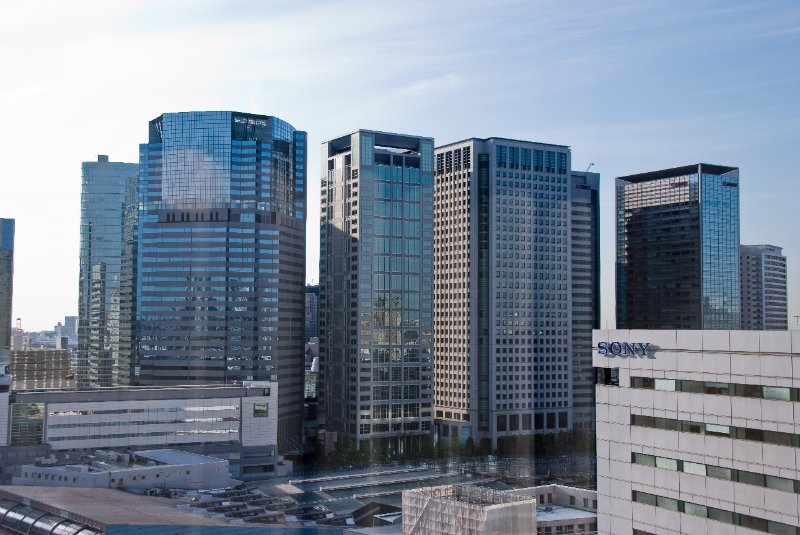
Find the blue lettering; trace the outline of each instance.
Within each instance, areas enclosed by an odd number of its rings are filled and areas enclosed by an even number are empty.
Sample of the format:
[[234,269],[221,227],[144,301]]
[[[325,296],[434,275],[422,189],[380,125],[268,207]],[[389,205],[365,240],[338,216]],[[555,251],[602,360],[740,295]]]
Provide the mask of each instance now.
[[613,355],[618,356],[621,354],[622,350],[622,344],[619,342],[611,342],[610,346],[610,350]]
[[608,353],[608,344],[605,342],[599,342],[597,346],[600,355],[607,355]]
[[634,344],[626,342],[624,342],[623,345],[623,349],[625,354],[633,356],[637,355],[636,354]]
[[641,355],[644,357],[648,355],[648,349],[650,345],[649,343],[639,343],[636,345],[638,345],[641,351]]

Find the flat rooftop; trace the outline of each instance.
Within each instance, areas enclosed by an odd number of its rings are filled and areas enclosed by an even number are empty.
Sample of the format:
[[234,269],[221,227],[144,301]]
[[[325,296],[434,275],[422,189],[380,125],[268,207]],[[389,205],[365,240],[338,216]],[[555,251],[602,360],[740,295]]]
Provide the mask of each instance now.
[[698,168],[702,168],[702,172],[714,175],[720,175],[739,169],[735,167],[703,163],[699,163],[672,168],[618,177],[619,180],[631,183],[637,183],[660,179],[684,176],[698,172]]
[[471,141],[485,142],[494,141],[508,142],[524,144],[529,144],[545,146],[562,149],[570,149],[570,146],[558,144],[529,140],[524,140],[495,136],[491,136],[486,138],[471,137],[441,145],[434,148],[437,150],[443,149],[453,145],[456,145]]
[[554,505],[547,506],[539,506],[536,513],[537,523],[550,522],[569,520],[589,522],[596,521],[598,513],[569,507]]
[[80,522],[92,521],[104,528],[109,525],[127,524],[132,525],[217,526],[231,526],[230,523],[183,511],[175,507],[174,503],[164,499],[136,495],[113,489],[77,488],[24,486],[0,486],[0,496],[25,503],[39,509],[63,516],[80,515]]
[[172,465],[181,465],[219,463],[221,459],[174,449],[154,449],[134,452],[135,456],[153,461],[159,464]]
[[14,393],[18,402],[47,402],[51,403],[125,401],[184,399],[231,398],[261,395],[265,388],[278,387],[273,383],[265,385],[255,384],[240,384],[222,385],[218,384],[204,385],[177,385],[160,387],[148,386],[129,386],[77,389],[45,389],[18,391]]

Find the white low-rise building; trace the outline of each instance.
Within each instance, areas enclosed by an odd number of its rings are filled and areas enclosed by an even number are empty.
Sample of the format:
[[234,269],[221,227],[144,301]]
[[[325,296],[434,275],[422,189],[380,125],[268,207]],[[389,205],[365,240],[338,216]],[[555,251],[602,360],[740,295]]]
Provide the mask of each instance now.
[[18,470],[18,475],[13,476],[13,485],[95,488],[116,488],[125,490],[170,489],[194,489],[223,488],[231,485],[227,460],[175,450],[157,450],[139,451],[132,454],[122,454],[105,451],[97,451],[80,464],[56,466],[23,465]]
[[[120,387],[62,390],[0,391],[0,447],[0,462],[9,467],[32,463],[36,457],[53,456],[60,462],[73,462],[83,454],[99,449],[126,451],[171,448],[228,459],[233,477],[237,479],[258,479],[273,475],[282,476],[291,473],[291,464],[278,455],[278,382],[249,382],[239,385],[219,385],[148,387]],[[19,449],[30,448],[30,457]]]
[[597,454],[598,532],[604,534],[741,534],[771,533],[798,535],[800,529],[800,331],[770,331],[596,330],[593,334],[593,359],[597,381]]

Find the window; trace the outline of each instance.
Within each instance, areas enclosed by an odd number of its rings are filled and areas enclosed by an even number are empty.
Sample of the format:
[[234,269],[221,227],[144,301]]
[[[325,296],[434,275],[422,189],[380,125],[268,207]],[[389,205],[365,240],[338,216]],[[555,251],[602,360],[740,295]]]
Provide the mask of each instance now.
[[262,404],[256,403],[253,407],[253,417],[268,417],[268,404]]
[[619,386],[619,368],[596,368],[596,384],[601,385]]
[[655,379],[654,384],[655,390],[666,391],[676,391],[676,381],[672,379]]

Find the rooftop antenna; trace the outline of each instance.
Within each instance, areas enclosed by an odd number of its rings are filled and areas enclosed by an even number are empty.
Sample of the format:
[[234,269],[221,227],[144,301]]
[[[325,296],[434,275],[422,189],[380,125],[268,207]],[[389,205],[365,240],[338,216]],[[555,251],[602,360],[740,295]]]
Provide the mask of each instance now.
[[594,166],[594,163],[590,163],[587,168],[585,172],[588,173],[591,167]]

